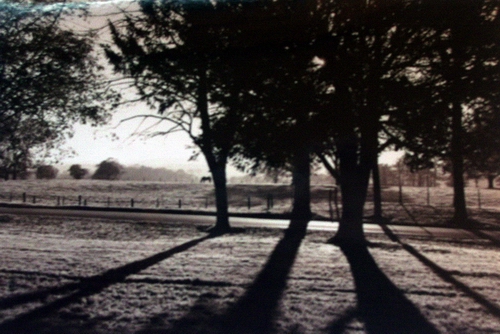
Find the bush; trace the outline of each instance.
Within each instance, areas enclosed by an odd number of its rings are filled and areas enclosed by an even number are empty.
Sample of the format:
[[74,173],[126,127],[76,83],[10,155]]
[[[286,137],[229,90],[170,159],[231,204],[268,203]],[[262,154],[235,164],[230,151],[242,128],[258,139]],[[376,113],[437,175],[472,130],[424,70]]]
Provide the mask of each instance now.
[[58,173],[58,169],[52,166],[48,165],[42,165],[37,168],[36,174],[36,178],[39,179],[54,179],[56,178]]
[[88,170],[81,167],[82,166],[78,164],[74,164],[69,168],[69,172],[71,176],[75,179],[81,179],[85,177],[89,172]]
[[92,179],[105,180],[115,180],[119,179],[122,173],[124,167],[122,165],[110,158],[106,160],[101,162],[97,167],[98,167],[94,174],[93,173]]

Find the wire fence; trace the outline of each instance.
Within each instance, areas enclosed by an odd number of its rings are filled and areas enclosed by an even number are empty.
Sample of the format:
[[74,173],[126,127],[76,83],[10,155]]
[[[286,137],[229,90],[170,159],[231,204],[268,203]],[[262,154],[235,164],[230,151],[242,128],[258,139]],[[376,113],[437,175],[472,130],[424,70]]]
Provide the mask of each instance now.
[[[166,197],[162,196],[154,197],[148,196],[147,198],[139,197],[129,197],[112,195],[76,195],[46,194],[22,192],[10,192],[6,193],[0,193],[0,202],[5,203],[13,203],[30,205],[56,206],[60,207],[69,206],[108,208],[132,208],[155,209],[182,209],[205,210],[214,210],[216,205],[214,196]],[[229,198],[229,208],[238,211],[246,210],[250,211],[260,210],[271,211],[286,210],[291,207],[292,202],[292,198],[281,198],[277,199],[270,193],[258,195],[238,196],[235,198]]]
[[[198,189],[192,189],[188,191],[179,191],[180,188],[166,193],[141,191],[96,191],[82,189],[81,195],[74,189],[61,188],[57,189],[28,191],[0,191],[0,202],[5,203],[65,207],[126,208],[169,210],[185,210],[215,212],[216,207],[214,192],[202,192]],[[398,221],[407,219],[401,218],[413,214],[423,216],[430,220],[445,220],[452,214],[453,193],[450,188],[430,187],[411,187],[399,189],[395,187],[382,189],[382,207],[384,216],[389,216]],[[230,213],[270,213],[281,214],[291,212],[293,204],[292,192],[287,188],[236,187],[228,189],[228,204]],[[332,220],[339,220],[342,210],[340,190],[333,186],[313,187],[311,194],[311,208],[316,217],[321,217]],[[467,207],[472,211],[499,211],[500,203],[500,191],[488,191],[470,187],[466,189]],[[370,191],[367,198],[364,215],[368,217],[374,213],[373,195]]]

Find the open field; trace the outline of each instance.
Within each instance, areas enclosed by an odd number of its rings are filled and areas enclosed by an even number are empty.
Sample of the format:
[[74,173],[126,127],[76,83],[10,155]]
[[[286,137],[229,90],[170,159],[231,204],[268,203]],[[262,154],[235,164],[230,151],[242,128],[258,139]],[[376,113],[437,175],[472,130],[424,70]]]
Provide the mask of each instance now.
[[[13,203],[23,203],[22,193],[26,193],[26,203],[35,203],[39,205],[79,205],[78,197],[81,196],[81,205],[100,207],[130,207],[133,198],[135,208],[179,209],[179,200],[182,210],[215,211],[215,198],[212,184],[181,184],[156,182],[77,180],[59,180],[33,180],[0,182],[0,202]],[[451,205],[453,196],[452,188],[442,186],[433,188],[403,187],[403,206],[399,202],[398,187],[384,188],[382,194],[384,215],[393,223],[399,224],[443,226],[447,225],[453,213]],[[261,213],[266,212],[279,214],[290,212],[292,207],[292,186],[265,184],[259,185],[228,184],[229,211],[235,213]],[[467,202],[471,218],[484,228],[493,227],[500,227],[500,190],[466,187]],[[337,213],[341,211],[340,194],[337,194],[338,212],[335,203],[335,193],[331,185],[313,185],[311,190],[312,194],[312,209],[317,218],[337,220]],[[373,207],[370,193],[365,209],[365,216],[373,215]],[[268,207],[268,199],[271,194],[274,206]],[[419,217],[418,222],[414,217]]]
[[43,217],[3,216],[0,225],[0,244],[2,255],[0,266],[0,333],[384,333],[389,331],[404,333],[500,333],[500,260],[499,243],[494,240],[456,240],[397,237],[388,226],[387,235],[369,235],[370,245],[367,252],[359,251],[354,254],[324,242],[332,235],[324,232],[310,232],[303,240],[283,237],[283,232],[277,230],[249,229],[217,237],[210,237],[194,227],[174,224]]

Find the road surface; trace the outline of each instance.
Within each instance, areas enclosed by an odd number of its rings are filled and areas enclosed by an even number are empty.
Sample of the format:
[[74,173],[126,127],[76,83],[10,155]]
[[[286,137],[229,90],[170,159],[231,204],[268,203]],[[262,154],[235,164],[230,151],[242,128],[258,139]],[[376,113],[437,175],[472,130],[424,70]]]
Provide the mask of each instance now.
[[[115,211],[88,210],[30,207],[21,208],[17,207],[0,207],[0,214],[9,214],[45,216],[96,218],[106,219],[123,220],[153,221],[164,222],[179,222],[196,225],[211,225],[215,223],[215,216],[211,215],[182,214],[168,213],[135,212],[115,210]],[[455,228],[437,227],[428,227],[397,225],[388,225],[391,231],[398,236],[424,236],[438,238],[468,239],[486,238],[500,243],[500,231],[489,231],[483,230],[474,232],[467,230]],[[280,219],[271,219],[240,217],[230,217],[230,223],[232,227],[247,227],[287,229],[290,220]],[[338,228],[338,222],[319,221],[311,220],[308,226],[308,230],[315,231],[328,231],[335,232]],[[378,224],[364,224],[364,229],[366,233],[384,233],[383,229]]]

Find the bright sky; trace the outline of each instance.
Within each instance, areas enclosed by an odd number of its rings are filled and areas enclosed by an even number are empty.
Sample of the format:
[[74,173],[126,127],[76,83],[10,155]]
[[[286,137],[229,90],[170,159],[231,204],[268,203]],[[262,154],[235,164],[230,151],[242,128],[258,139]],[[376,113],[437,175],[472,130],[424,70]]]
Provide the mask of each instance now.
[[[201,175],[208,174],[208,168],[201,154],[196,161],[188,161],[194,150],[186,148],[192,144],[187,134],[179,132],[165,136],[146,139],[142,139],[133,135],[140,123],[140,120],[132,120],[120,124],[120,120],[139,114],[153,112],[145,106],[136,105],[129,107],[124,107],[116,112],[108,125],[93,129],[90,125],[75,125],[75,136],[69,140],[66,145],[75,150],[76,156],[64,159],[60,162],[65,165],[70,164],[95,165],[108,158],[113,158],[125,165],[132,165],[136,164],[157,167],[164,167],[175,170],[180,169]],[[104,26],[108,18],[104,14],[117,12],[116,7],[119,2],[121,8],[131,2],[128,1],[109,1],[100,3],[93,12],[100,15],[93,18],[87,23],[78,20],[70,23],[77,29],[84,28],[89,25],[95,28]],[[393,163],[402,153],[388,152],[381,155],[380,163]],[[234,168],[228,168],[229,177],[239,174]],[[113,139],[113,134],[117,135],[119,139]]]

